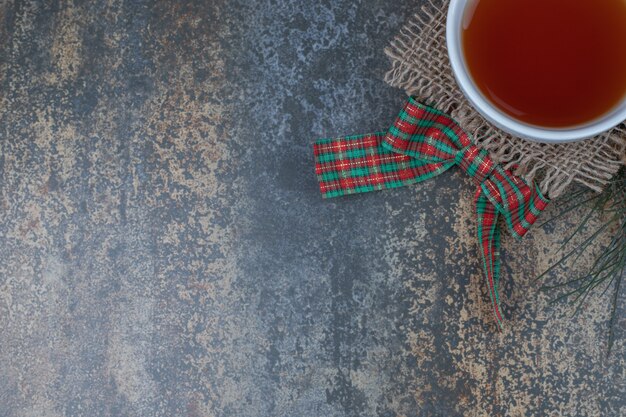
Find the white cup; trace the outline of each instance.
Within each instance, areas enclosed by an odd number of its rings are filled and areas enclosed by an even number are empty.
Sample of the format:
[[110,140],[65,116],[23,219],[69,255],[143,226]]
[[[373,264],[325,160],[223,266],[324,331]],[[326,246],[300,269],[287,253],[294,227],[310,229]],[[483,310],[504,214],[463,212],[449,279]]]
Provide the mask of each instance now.
[[626,96],[621,104],[603,116],[588,123],[568,128],[544,128],[524,123],[511,117],[494,106],[481,92],[475,84],[470,75],[465,60],[462,45],[463,22],[466,6],[474,0],[451,0],[448,12],[447,25],[447,46],[453,72],[462,91],[472,105],[482,116],[501,129],[518,137],[546,143],[561,143],[577,141],[595,136],[611,129],[626,120]]

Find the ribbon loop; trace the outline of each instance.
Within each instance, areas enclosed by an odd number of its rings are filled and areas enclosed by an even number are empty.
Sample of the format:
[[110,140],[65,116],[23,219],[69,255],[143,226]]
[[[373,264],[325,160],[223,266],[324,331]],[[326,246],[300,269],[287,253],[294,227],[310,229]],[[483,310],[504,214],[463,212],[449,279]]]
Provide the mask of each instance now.
[[420,103],[410,98],[390,129],[386,133],[383,144],[388,150],[425,161],[437,163],[448,162],[448,166],[452,165],[459,150],[472,144],[468,136],[454,120],[444,113]]
[[529,184],[493,161],[486,150],[478,148],[451,116],[419,103],[411,97],[388,132],[316,141],[314,147],[316,170],[322,193],[325,198],[398,187],[420,182],[437,176],[456,164],[472,178],[477,187],[476,199],[477,231],[483,265],[496,322],[501,326],[502,318],[500,311],[498,290],[499,274],[499,229],[497,225],[498,216],[502,215],[513,235],[522,238],[548,204],[548,200],[542,195],[537,184]]

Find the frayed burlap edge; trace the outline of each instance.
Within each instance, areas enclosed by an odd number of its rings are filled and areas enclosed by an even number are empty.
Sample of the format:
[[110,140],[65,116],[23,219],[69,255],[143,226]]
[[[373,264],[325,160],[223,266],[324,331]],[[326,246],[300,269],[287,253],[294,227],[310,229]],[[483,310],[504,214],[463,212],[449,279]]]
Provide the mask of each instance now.
[[392,61],[392,67],[385,77],[385,81],[392,86],[402,88],[409,94],[452,115],[464,129],[472,134],[478,146],[488,150],[493,159],[530,181],[535,180],[544,194],[551,198],[558,198],[573,181],[600,192],[626,160],[626,124],[622,125],[602,135],[579,142],[556,145],[536,143],[511,136],[490,124],[472,108],[456,84],[449,62],[446,44],[446,18],[449,0],[433,0],[414,16],[385,51]]

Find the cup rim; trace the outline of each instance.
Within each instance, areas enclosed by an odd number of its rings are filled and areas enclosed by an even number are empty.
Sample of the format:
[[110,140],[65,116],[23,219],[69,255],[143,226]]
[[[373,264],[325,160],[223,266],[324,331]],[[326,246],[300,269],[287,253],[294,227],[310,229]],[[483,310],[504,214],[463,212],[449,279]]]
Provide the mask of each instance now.
[[454,76],[462,92],[476,110],[489,121],[501,129],[515,136],[543,143],[564,143],[578,141],[596,136],[613,128],[622,123],[626,118],[626,97],[612,111],[601,117],[584,125],[565,128],[544,128],[527,124],[517,120],[498,109],[485,97],[475,84],[470,75],[463,55],[461,37],[461,30],[466,4],[471,0],[451,0],[448,10],[446,28],[446,39],[449,58]]

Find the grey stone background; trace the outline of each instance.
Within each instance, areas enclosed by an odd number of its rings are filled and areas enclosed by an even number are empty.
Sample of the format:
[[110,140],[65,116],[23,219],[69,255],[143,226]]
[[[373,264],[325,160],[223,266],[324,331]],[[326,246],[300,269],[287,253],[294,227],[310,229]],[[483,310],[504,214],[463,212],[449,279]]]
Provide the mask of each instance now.
[[[606,356],[609,298],[595,295],[579,317],[565,304],[551,305],[532,279],[557,259],[555,249],[580,214],[573,214],[550,227],[537,228],[521,243],[505,235],[502,297],[508,325],[501,334],[495,330],[475,248],[471,182],[455,171],[418,186],[331,201],[321,200],[313,171],[312,144],[314,138],[387,129],[405,96],[381,82],[389,64],[382,50],[421,1],[349,0],[209,0],[5,1],[0,2],[0,417],[21,416],[386,417],[399,416],[626,416],[623,302],[613,354]],[[565,269],[552,279],[564,279],[575,273]]]

